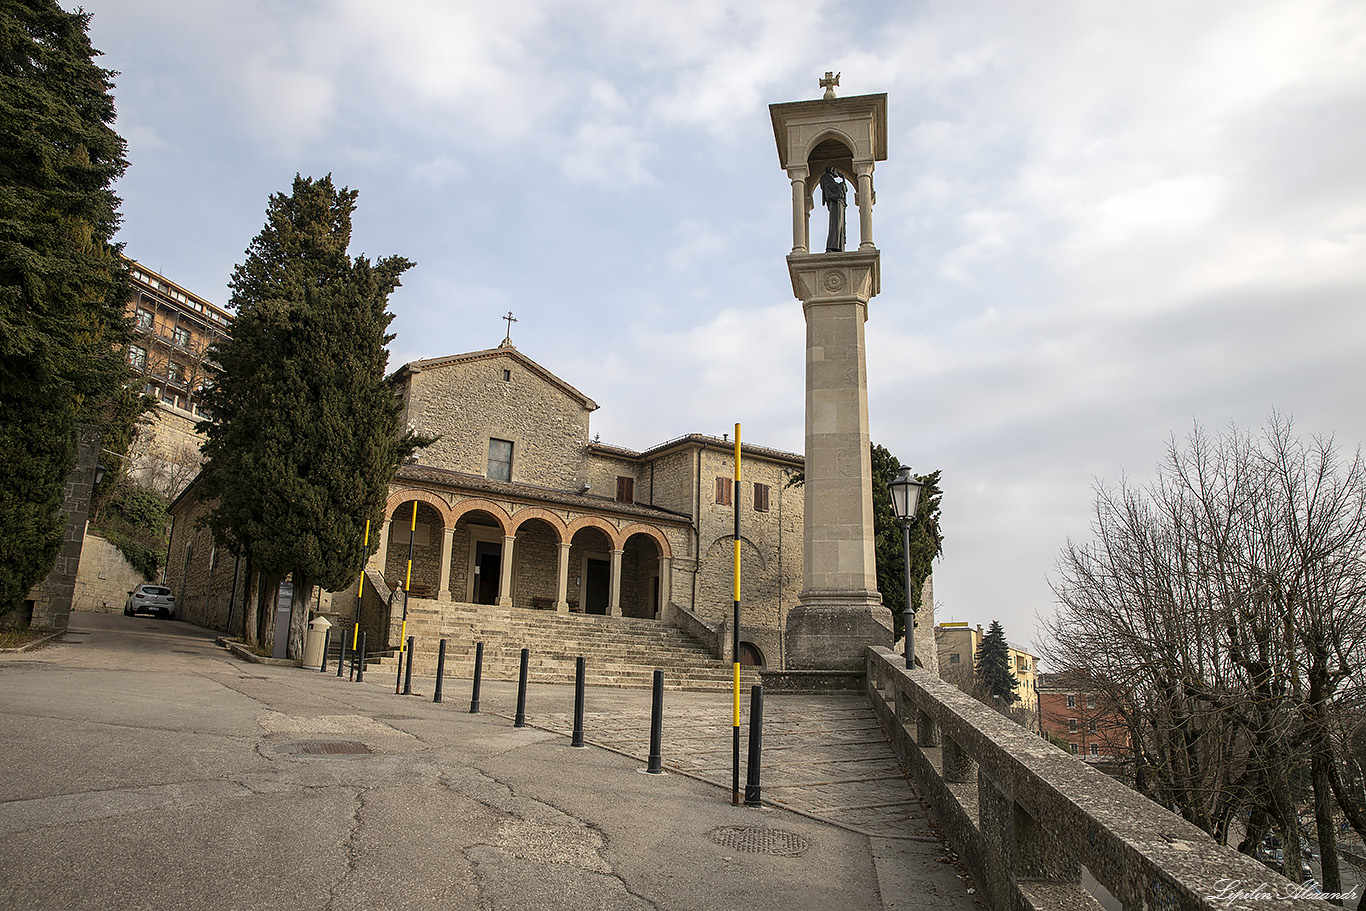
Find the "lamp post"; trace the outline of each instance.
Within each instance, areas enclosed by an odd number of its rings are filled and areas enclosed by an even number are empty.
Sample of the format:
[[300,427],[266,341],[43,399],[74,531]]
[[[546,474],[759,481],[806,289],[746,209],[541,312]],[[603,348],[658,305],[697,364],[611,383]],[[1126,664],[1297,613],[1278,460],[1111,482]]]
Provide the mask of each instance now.
[[910,557],[910,529],[915,520],[918,500],[924,484],[911,476],[910,468],[902,467],[897,476],[889,485],[893,508],[901,524],[903,533],[903,550],[905,573],[905,604],[903,616],[905,631],[905,659],[907,668],[914,668],[914,620],[916,611],[913,605],[911,586]]

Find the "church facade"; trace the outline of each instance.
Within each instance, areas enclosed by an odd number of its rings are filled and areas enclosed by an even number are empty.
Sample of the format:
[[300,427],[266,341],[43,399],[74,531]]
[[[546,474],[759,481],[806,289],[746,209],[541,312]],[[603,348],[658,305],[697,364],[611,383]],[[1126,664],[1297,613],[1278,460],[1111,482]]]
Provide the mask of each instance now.
[[[399,469],[391,486],[379,546],[367,565],[367,577],[435,605],[455,603],[653,620],[682,627],[715,646],[718,656],[730,660],[734,507],[741,509],[741,662],[782,668],[784,623],[802,585],[803,492],[789,483],[804,465],[800,455],[749,445],[742,446],[740,484],[734,484],[734,441],[700,434],[685,435],[640,452],[597,442],[589,431],[596,402],[506,342],[497,348],[410,363],[398,370],[403,427],[440,438]],[[373,622],[384,601],[374,584],[360,614],[396,645],[396,616]],[[330,609],[343,623],[357,615],[355,592],[333,594]]]

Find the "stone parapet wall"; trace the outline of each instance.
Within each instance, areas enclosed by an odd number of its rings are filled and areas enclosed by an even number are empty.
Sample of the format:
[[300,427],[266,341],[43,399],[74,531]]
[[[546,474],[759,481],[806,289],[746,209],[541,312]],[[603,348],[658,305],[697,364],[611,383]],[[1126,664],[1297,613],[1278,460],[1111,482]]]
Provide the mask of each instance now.
[[[1266,911],[1267,901],[1228,895],[1228,882],[1281,895],[1294,894],[1295,886],[1253,859],[1217,843],[1200,829],[1030,732],[924,670],[907,671],[901,659],[886,649],[869,647],[865,653],[867,695],[882,726],[983,893],[987,907],[1004,911],[1058,911],[1101,906],[1081,885],[1081,866],[1126,909]],[[1277,909],[1327,909],[1328,902],[1287,897],[1274,902]]]

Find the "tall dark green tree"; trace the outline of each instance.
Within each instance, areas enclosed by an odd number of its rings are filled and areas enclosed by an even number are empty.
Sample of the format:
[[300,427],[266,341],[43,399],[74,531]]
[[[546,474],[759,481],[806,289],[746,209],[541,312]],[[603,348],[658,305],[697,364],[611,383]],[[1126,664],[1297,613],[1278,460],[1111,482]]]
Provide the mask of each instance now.
[[[873,442],[871,453],[876,572],[883,603],[893,614],[895,639],[904,637],[905,574],[902,527],[893,507],[888,485],[902,468],[900,461],[884,447]],[[939,520],[942,492],[939,486],[940,470],[914,476],[925,484],[917,506],[917,518],[911,529],[910,555],[913,602],[918,611],[921,607],[920,600],[925,581],[931,573],[933,560],[942,553],[942,538],[939,532]]]
[[[236,310],[232,336],[215,351],[223,371],[205,399],[214,417],[206,424],[204,490],[216,502],[209,521],[220,541],[248,557],[254,592],[272,592],[286,574],[294,574],[294,597],[288,654],[301,654],[310,594],[317,583],[334,590],[350,584],[362,564],[364,523],[381,519],[388,485],[400,461],[425,441],[397,431],[398,403],[386,375],[390,320],[386,302],[412,263],[398,255],[372,261],[348,254],[356,191],[334,187],[330,175],[319,180],[296,176],[291,194],[272,194],[267,207],[267,222],[232,275],[230,307]],[[271,612],[259,607],[255,616],[268,618]],[[260,635],[249,623],[248,637]]]
[[77,423],[109,424],[124,419],[134,395],[124,390],[123,348],[129,334],[122,308],[130,292],[127,271],[112,240],[119,224],[118,201],[110,186],[127,168],[124,142],[113,129],[112,72],[96,65],[87,32],[90,14],[65,12],[52,0],[0,0],[0,614],[13,610],[52,567],[61,539],[63,484],[75,465]]
[[992,621],[985,636],[981,640],[974,658],[976,681],[989,699],[999,699],[1003,707],[1011,705],[1020,699],[1017,692],[1018,682],[1012,670],[1009,653],[1009,646],[1002,627],[999,621]]

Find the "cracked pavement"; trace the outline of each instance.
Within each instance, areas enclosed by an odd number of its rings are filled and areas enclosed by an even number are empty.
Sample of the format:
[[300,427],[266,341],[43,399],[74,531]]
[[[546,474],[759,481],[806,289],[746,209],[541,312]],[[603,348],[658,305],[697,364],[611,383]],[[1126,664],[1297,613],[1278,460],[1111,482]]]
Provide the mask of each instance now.
[[[399,697],[380,674],[358,685],[329,674],[242,663],[214,644],[211,632],[190,625],[109,614],[74,614],[65,639],[27,653],[0,655],[0,727],[8,773],[0,777],[0,907],[8,909],[698,909],[740,906],[753,909],[972,908],[971,896],[920,828],[910,840],[872,814],[858,826],[774,807],[759,810],[731,807],[728,790],[689,774],[650,775],[620,747],[574,749],[552,723],[572,694],[564,687],[533,688],[527,710],[535,727],[512,728],[513,687],[486,682],[481,715],[470,715],[459,682],[447,680],[444,704],[423,696]],[[835,789],[889,782],[885,766],[865,757],[849,766],[840,754],[819,755],[814,741],[794,752],[814,762],[774,773],[775,795],[821,783],[827,812],[875,800]],[[793,857],[724,845],[708,835],[737,825],[743,831],[777,830],[806,849]],[[666,760],[716,765],[708,750],[729,752],[728,715],[717,743],[704,724],[687,735],[698,754],[690,758],[666,736]],[[590,700],[612,703],[621,737],[634,737],[633,705],[648,705],[648,691],[590,691]],[[901,822],[925,823],[911,803],[900,802]],[[830,742],[825,722],[806,732]],[[774,725],[799,728],[800,711]]]

